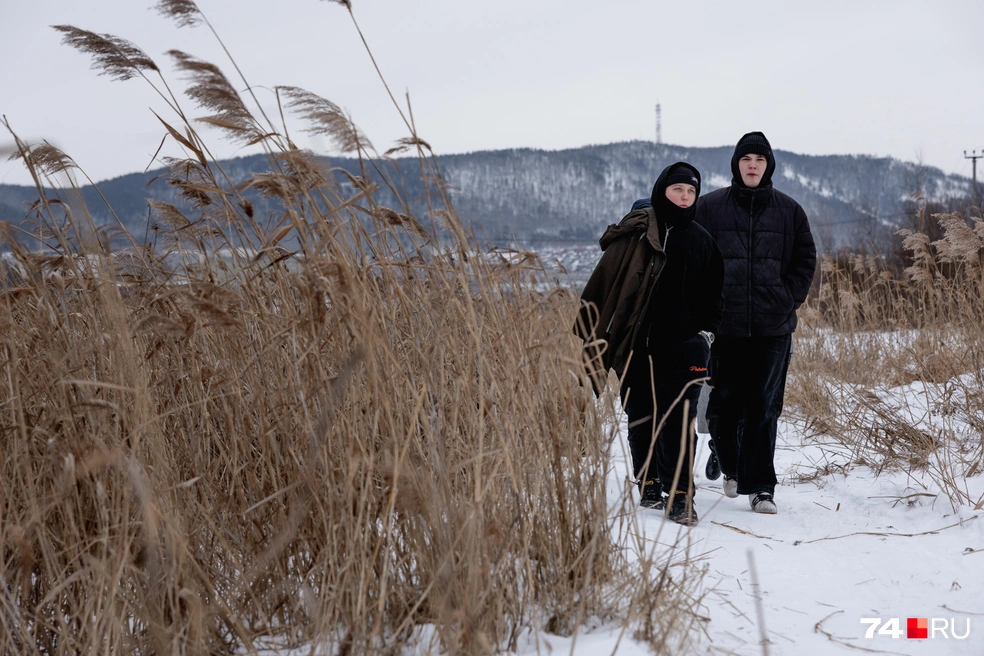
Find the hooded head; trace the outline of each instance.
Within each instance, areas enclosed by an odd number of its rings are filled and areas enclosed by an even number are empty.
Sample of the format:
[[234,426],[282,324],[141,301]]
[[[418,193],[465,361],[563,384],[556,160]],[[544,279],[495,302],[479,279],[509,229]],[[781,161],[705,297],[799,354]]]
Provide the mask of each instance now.
[[747,186],[743,181],[739,167],[739,162],[744,155],[757,154],[766,158],[767,162],[766,168],[755,188],[767,187],[771,183],[776,164],[770,143],[762,132],[750,132],[741,137],[736,146],[731,162],[731,168],[733,176],[733,182],[743,186]]
[[[693,219],[696,208],[696,199],[700,194],[700,173],[692,166],[683,162],[678,162],[665,168],[661,173],[654,186],[650,200],[656,216],[670,226],[678,225]],[[679,206],[668,198],[666,194],[667,189],[675,184],[684,184],[693,186],[695,190],[694,202],[685,208]]]

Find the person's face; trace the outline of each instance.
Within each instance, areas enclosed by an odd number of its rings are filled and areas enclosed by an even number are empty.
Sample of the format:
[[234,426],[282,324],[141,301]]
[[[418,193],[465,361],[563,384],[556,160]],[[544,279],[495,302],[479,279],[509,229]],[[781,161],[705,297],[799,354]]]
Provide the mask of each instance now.
[[666,188],[665,195],[670,201],[679,207],[684,208],[690,207],[696,201],[696,189],[693,185],[682,183],[676,183]]
[[762,177],[765,173],[768,162],[765,156],[758,154],[748,154],[740,158],[738,165],[743,184],[747,187],[754,188],[760,184]]

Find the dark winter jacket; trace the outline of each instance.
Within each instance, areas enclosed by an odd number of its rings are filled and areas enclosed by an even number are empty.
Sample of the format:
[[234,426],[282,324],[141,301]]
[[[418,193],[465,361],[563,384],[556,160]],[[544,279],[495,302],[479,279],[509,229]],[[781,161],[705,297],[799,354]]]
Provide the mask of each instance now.
[[[670,349],[702,330],[715,332],[722,317],[722,295],[723,263],[720,252],[708,232],[694,222],[695,206],[683,210],[666,202],[629,212],[618,225],[610,225],[601,238],[602,256],[581,294],[582,305],[575,331],[585,342],[586,362],[597,392],[603,386],[608,370],[613,368],[620,377],[632,350]],[[665,168],[654,186],[653,198],[665,200],[666,178],[669,171],[682,163]],[[699,172],[685,164],[694,171],[699,193]]]
[[816,264],[816,251],[807,216],[800,205],[787,195],[774,189],[771,182],[775,161],[770,148],[766,173],[757,188],[747,188],[741,180],[736,149],[732,162],[733,180],[731,186],[715,191],[698,200],[695,220],[713,236],[724,258],[724,316],[718,334],[722,336],[777,336],[792,333],[797,325],[796,309],[806,300],[812,281]]

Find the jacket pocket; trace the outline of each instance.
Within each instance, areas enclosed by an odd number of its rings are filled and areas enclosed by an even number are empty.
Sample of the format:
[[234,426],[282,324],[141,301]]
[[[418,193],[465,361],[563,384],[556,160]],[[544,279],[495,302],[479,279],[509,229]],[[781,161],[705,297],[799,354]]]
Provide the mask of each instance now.
[[795,301],[791,290],[787,282],[783,279],[782,286],[784,303],[783,307],[790,313],[794,311],[795,307]]

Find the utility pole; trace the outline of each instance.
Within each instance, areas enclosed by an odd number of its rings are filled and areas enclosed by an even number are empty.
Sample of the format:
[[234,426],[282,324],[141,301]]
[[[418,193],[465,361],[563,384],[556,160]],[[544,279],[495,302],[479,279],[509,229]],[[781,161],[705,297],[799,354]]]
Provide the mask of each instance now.
[[655,106],[656,120],[656,144],[662,144],[661,131],[661,106],[658,102]]
[[981,204],[980,195],[978,191],[976,173],[976,167],[977,159],[984,158],[984,152],[978,155],[976,150],[971,151],[971,155],[968,155],[966,149],[964,152],[964,158],[972,160],[972,169],[973,191],[975,200],[979,208]]

